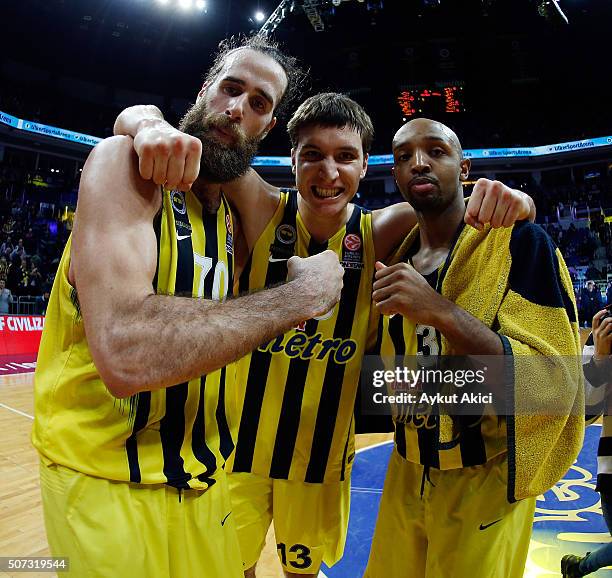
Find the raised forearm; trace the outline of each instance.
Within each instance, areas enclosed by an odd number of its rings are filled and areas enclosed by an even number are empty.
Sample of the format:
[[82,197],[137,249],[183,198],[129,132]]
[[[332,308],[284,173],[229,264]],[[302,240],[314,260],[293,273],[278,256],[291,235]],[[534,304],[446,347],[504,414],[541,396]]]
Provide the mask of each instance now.
[[504,355],[503,344],[498,335],[479,320],[466,311],[446,299],[447,305],[440,309],[434,322],[434,326],[443,334],[451,346],[454,355]]
[[238,359],[267,341],[315,315],[300,279],[279,287],[220,303],[211,301],[170,296],[152,295],[133,305],[132,310],[110,320],[103,331],[105,344],[102,358],[109,363],[99,363],[98,368],[111,392],[118,397],[125,397],[141,391],[154,390],[174,385],[214,371]]
[[139,129],[146,123],[155,123],[164,119],[163,115],[159,108],[153,105],[136,105],[123,110],[116,119],[113,130],[115,135],[125,135],[135,137]]

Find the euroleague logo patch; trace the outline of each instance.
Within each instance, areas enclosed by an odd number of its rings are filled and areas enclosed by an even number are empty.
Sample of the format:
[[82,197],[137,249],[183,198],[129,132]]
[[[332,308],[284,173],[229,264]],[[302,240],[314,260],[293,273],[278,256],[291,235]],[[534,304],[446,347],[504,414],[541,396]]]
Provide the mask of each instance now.
[[187,211],[186,202],[185,203],[184,193],[181,191],[172,191],[170,198],[171,198],[171,203],[175,211],[180,214],[185,215]]
[[297,233],[295,228],[288,224],[284,224],[279,226],[276,230],[275,235],[279,242],[286,244],[290,244],[294,243],[297,237]]
[[358,251],[361,247],[361,240],[359,236],[355,234],[348,234],[344,239],[343,243],[346,249],[350,251]]
[[232,225],[232,221],[230,215],[228,214],[226,214],[225,219],[227,231],[230,235],[233,235]]

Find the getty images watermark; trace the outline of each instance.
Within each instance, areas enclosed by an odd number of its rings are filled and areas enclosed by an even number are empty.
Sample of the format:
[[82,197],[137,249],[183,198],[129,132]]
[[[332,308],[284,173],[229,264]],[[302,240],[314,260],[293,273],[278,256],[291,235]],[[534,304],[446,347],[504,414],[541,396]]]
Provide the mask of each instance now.
[[[556,415],[585,414],[583,364],[587,361],[579,357],[550,357],[539,355],[508,356],[442,356],[436,357],[410,356],[385,358],[378,356],[366,356],[362,368],[360,396],[361,412],[366,415],[385,415],[433,413],[451,415],[477,415],[492,414],[502,416],[521,414]],[[599,398],[606,398],[607,392],[605,387],[599,394]]]
[[[386,393],[382,391],[374,391],[372,400],[376,404],[408,403],[413,404],[493,404],[493,394],[479,391],[464,391],[460,393],[456,391],[447,391],[443,393],[444,389],[453,388],[462,388],[466,386],[483,385],[488,367],[476,370],[466,369],[437,369],[398,367],[389,370],[377,369],[372,371],[372,387],[377,388],[385,388]],[[432,386],[439,390],[432,392]]]

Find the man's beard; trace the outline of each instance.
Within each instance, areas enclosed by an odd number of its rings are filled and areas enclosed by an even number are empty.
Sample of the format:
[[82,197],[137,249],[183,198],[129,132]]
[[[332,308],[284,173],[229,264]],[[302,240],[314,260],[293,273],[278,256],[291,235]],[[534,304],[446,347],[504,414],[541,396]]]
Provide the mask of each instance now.
[[[237,124],[224,114],[211,113],[207,109],[207,104],[203,98],[188,110],[179,125],[179,130],[198,138],[202,143],[202,153],[199,178],[211,183],[225,183],[243,176],[247,171],[263,137],[246,137]],[[230,143],[221,142],[215,135],[215,127],[234,137],[234,141]]]

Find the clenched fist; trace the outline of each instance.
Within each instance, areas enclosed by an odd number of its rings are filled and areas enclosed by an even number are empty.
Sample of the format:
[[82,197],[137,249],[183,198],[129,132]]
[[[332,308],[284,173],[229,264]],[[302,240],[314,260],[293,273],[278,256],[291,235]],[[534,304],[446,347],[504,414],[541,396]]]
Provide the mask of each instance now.
[[288,281],[295,281],[299,292],[295,297],[302,300],[310,318],[322,316],[332,309],[340,299],[343,282],[344,268],[340,265],[337,254],[329,249],[319,254],[307,258],[293,257],[288,260]]
[[532,208],[532,202],[528,195],[518,190],[510,188],[498,181],[493,181],[481,177],[475,184],[466,209],[465,223],[481,230],[486,223],[490,223],[493,228],[510,227],[518,220],[530,219]]
[[377,308],[382,314],[389,315],[399,314],[410,319],[416,323],[428,325],[434,325],[434,321],[440,309],[446,306],[447,300],[435,291],[421,274],[408,263],[398,263],[388,267],[377,261],[376,266],[375,281],[373,287],[373,300]]
[[164,185],[171,189],[189,190],[199,173],[202,150],[201,140],[180,131],[165,121],[158,119],[141,121],[137,134],[134,139],[134,148],[139,158],[139,171],[142,178],[146,180],[152,180],[159,185]]

